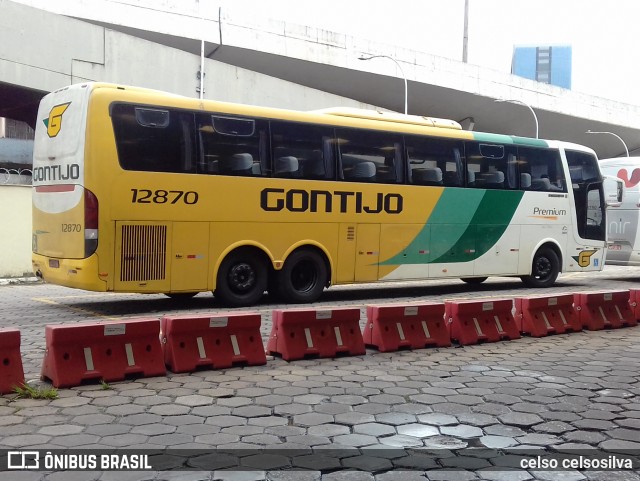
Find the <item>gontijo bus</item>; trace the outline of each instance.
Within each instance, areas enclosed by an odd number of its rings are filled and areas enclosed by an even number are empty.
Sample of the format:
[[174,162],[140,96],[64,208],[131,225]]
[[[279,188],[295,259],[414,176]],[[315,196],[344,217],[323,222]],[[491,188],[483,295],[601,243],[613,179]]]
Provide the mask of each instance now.
[[559,272],[601,270],[605,243],[605,204],[601,176],[594,151],[576,144],[465,131],[455,121],[351,109],[300,112],[187,98],[145,89],[95,83],[65,87],[46,96],[40,104],[34,149],[33,184],[33,269],[46,282],[95,291],[158,293],[186,297],[209,290],[226,305],[243,306],[257,303],[266,291],[288,302],[313,302],[328,285],[406,279],[457,278],[477,284],[490,276],[520,276],[527,286],[544,287],[554,284]]

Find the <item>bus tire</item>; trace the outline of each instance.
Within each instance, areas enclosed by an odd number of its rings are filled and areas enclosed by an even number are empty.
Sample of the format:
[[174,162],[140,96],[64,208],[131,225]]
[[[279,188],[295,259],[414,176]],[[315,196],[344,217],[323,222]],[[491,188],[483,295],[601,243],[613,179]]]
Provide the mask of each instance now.
[[319,298],[327,284],[328,278],[328,270],[324,258],[315,250],[302,248],[292,253],[287,259],[281,270],[276,272],[275,281],[275,286],[278,297],[286,302],[295,303],[308,303],[313,302]]
[[231,253],[223,260],[218,271],[216,288],[214,295],[224,304],[231,307],[244,307],[256,304],[262,297],[267,287],[268,277],[268,271],[265,261],[254,253],[242,249]]
[[535,254],[532,264],[532,271],[531,275],[521,277],[522,282],[528,287],[543,288],[552,286],[555,282],[560,272],[560,262],[557,254],[551,247],[542,247]]
[[461,280],[462,281],[468,284],[475,285],[480,284],[482,283],[488,279],[488,277],[463,277],[465,278],[460,278]]

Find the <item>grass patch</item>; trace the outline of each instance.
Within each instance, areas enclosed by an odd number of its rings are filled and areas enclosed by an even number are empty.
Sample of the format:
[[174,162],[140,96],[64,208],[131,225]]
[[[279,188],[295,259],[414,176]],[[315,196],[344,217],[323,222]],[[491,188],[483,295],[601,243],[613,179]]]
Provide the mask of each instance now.
[[58,392],[56,388],[50,387],[35,387],[25,384],[21,386],[16,386],[14,389],[18,399],[22,398],[41,399],[49,399],[49,400],[58,398]]
[[104,380],[101,380],[100,382],[102,390],[111,390],[112,388],[112,386]]

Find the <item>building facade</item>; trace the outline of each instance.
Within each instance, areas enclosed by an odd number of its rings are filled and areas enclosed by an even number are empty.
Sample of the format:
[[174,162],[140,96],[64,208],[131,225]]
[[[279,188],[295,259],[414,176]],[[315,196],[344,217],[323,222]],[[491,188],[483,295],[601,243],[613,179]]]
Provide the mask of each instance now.
[[570,46],[516,46],[514,48],[511,73],[515,75],[540,82],[557,86],[571,90],[572,58],[572,51]]

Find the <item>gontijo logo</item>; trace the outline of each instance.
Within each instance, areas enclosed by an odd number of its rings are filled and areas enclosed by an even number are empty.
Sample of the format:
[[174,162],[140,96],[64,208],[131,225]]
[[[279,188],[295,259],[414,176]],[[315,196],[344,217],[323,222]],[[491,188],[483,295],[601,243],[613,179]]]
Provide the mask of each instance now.
[[62,116],[69,106],[71,102],[66,102],[68,103],[57,105],[52,108],[47,119],[43,119],[44,124],[47,128],[47,133],[50,138],[56,137],[60,131],[62,126]]
[[[591,262],[591,257],[597,252],[597,248],[596,250],[585,250],[580,252],[578,256],[571,256],[577,262],[579,266],[584,268],[589,266]],[[598,266],[598,259],[594,259],[594,266]]]

